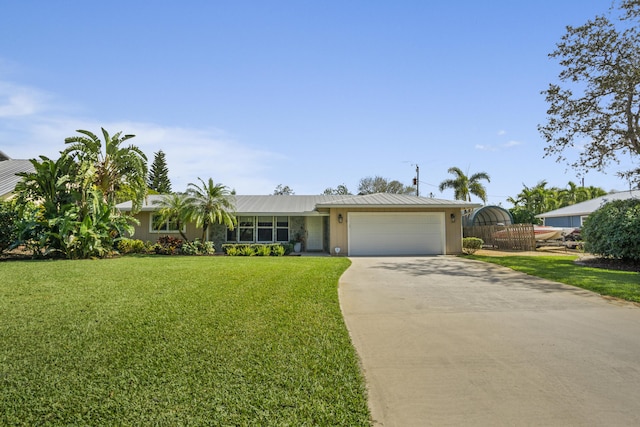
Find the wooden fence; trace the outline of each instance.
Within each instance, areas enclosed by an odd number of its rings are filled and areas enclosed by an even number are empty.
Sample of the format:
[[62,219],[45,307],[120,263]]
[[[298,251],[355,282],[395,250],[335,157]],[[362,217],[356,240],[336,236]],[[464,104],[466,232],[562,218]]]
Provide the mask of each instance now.
[[536,245],[533,224],[514,224],[512,225],[494,225],[463,227],[463,237],[477,237],[483,240],[485,246],[489,246],[493,248],[520,251],[535,251]]

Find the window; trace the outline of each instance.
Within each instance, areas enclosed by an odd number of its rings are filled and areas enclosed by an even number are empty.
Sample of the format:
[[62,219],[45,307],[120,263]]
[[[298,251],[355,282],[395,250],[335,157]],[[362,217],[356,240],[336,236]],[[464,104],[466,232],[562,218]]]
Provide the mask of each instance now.
[[262,216],[258,217],[257,224],[258,228],[257,229],[258,242],[269,242],[273,241],[273,217],[266,217]]
[[277,217],[276,222],[276,241],[281,242],[289,242],[289,224],[288,217],[284,216],[285,217]]
[[227,228],[227,233],[226,240],[229,242],[236,242],[237,240],[237,236],[238,228],[236,227],[235,226],[233,230],[229,230],[231,229]]
[[[150,228],[150,232],[155,233],[179,233],[178,225],[177,221],[171,219],[164,221],[160,221],[161,218],[159,214],[152,214],[151,217]],[[183,233],[185,231],[185,227],[183,225],[182,229]]]
[[289,218],[286,216],[280,216],[276,217],[270,216],[260,216],[256,217],[246,216],[241,216],[237,218],[238,220],[238,226],[232,230],[227,229],[227,233],[226,238],[228,242],[289,242]]
[[254,242],[254,224],[255,218],[246,216],[244,217],[239,217],[238,222],[238,241],[243,242]]

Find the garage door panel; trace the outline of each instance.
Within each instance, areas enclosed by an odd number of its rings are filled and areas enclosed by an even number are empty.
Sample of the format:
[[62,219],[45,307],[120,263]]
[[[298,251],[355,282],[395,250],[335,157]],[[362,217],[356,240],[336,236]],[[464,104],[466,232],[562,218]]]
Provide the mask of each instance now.
[[444,217],[442,213],[349,213],[349,255],[362,255],[427,255],[444,253]]

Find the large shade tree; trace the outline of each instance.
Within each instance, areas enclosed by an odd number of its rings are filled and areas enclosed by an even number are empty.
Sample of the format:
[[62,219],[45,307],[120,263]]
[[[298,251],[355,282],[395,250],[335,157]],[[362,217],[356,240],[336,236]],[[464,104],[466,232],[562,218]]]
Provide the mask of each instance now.
[[[557,83],[551,83],[543,93],[549,106],[547,122],[537,127],[547,142],[546,156],[556,157],[558,162],[565,162],[578,171],[586,172],[592,169],[605,171],[611,163],[616,163],[625,158],[636,159],[640,152],[640,30],[638,26],[640,13],[640,0],[623,0],[615,7],[580,26],[568,26],[565,34],[549,57],[559,60],[561,68]],[[637,183],[640,179],[640,169],[634,167],[630,170],[618,171],[619,175]],[[579,148],[577,159],[567,158],[565,154],[573,148]]]
[[147,176],[147,156],[136,146],[123,144],[135,135],[122,135],[122,132],[118,132],[112,136],[102,127],[103,143],[98,136],[87,130],[76,130],[83,135],[66,138],[65,143],[69,145],[61,154],[73,156],[82,164],[93,168],[93,183],[102,194],[106,202],[115,203],[119,192],[124,191],[133,201],[133,211],[137,211],[141,206],[147,190],[146,180]]
[[460,168],[454,167],[448,168],[448,173],[453,174],[455,177],[451,179],[447,179],[441,182],[438,189],[442,192],[446,189],[454,189],[454,200],[471,201],[471,195],[474,195],[478,197],[486,204],[487,198],[486,188],[485,188],[480,181],[485,180],[490,183],[490,176],[485,172],[478,172],[468,177]]
[[209,178],[206,182],[198,177],[200,184],[189,183],[187,190],[188,198],[186,202],[191,205],[189,214],[189,218],[195,222],[197,227],[202,227],[202,242],[207,241],[207,232],[211,224],[224,224],[230,229],[234,229],[236,224],[235,211],[235,205],[228,187],[221,184],[215,184],[213,179]]

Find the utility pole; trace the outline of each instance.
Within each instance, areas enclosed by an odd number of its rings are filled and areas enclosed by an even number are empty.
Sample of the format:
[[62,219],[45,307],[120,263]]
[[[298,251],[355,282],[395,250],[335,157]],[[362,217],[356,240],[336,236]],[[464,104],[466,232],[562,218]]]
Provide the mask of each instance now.
[[416,188],[416,196],[419,197],[419,165],[416,164],[416,176],[413,181]]

